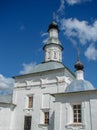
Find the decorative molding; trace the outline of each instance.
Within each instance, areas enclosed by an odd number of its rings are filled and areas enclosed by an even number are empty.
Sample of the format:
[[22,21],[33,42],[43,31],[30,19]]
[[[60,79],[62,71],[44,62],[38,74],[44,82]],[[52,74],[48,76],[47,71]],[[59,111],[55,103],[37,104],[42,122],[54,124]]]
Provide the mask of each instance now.
[[85,127],[86,126],[82,123],[72,123],[65,125],[65,128],[75,130],[84,129]]
[[24,111],[26,115],[30,115],[33,110],[33,108],[26,108],[22,110]]
[[50,108],[42,108],[40,109],[44,112],[49,112]]

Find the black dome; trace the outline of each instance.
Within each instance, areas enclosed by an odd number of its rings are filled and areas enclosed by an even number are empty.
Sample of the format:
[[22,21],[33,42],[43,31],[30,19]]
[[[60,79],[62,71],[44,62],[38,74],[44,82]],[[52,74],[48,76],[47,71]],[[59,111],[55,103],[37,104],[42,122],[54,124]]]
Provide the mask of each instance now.
[[76,70],[83,70],[84,69],[84,65],[81,63],[79,59],[78,60],[74,67],[75,67]]
[[56,22],[52,22],[49,26],[48,31],[48,33],[50,29],[57,29],[59,33],[59,31],[58,24]]

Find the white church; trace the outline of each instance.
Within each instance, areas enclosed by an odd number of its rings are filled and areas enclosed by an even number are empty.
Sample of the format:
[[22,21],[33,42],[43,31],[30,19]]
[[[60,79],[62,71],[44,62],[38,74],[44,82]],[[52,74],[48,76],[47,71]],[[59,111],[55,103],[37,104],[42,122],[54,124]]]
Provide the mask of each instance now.
[[47,41],[43,48],[45,59],[44,57],[44,62],[37,65],[33,68],[32,72],[28,73],[30,74],[21,75],[13,77],[15,81],[15,85],[13,88],[13,93],[11,94],[1,95],[0,98],[0,130],[97,130],[97,91],[90,82],[84,79],[84,66],[81,62],[79,56],[77,62],[75,66],[76,73],[74,75],[62,62],[62,55],[63,47],[58,37],[59,31],[58,24],[54,21],[49,25],[48,30],[49,35]]

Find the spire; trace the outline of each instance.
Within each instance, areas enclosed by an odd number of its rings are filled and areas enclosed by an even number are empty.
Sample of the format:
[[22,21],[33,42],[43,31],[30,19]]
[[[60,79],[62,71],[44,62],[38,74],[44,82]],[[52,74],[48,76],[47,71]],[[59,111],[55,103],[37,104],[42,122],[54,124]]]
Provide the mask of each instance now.
[[53,12],[53,21],[56,21],[56,14],[57,13]]
[[80,52],[79,48],[77,49],[78,53],[78,59],[76,64],[75,65],[75,69],[78,70],[83,70],[84,69],[84,65],[81,63],[80,58]]
[[77,49],[78,53],[78,57],[77,62],[74,67],[75,67],[76,71],[76,78],[79,80],[83,80],[84,78],[84,73],[83,75],[84,71],[83,73],[84,65],[81,63],[80,58],[80,53],[79,48]]
[[48,30],[49,33],[50,29],[56,29],[59,33],[59,28],[57,23],[56,20],[56,14],[57,13],[53,12],[53,18],[52,23],[49,25]]

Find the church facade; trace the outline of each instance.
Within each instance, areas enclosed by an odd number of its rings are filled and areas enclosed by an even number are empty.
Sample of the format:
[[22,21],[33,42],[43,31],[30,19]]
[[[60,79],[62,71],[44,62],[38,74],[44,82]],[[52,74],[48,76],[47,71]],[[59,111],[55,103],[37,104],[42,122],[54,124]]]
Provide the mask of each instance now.
[[35,66],[31,72],[31,73],[23,75],[16,76],[14,77],[15,83],[15,85],[13,89],[13,94],[9,95],[0,96],[0,130],[96,130],[97,128],[97,91],[90,82],[85,80],[84,77],[84,70],[83,72],[84,67],[79,58],[75,66],[76,71],[76,75],[73,74],[66,66],[62,64],[62,55],[63,47],[58,37],[59,29],[57,23],[53,21],[49,26],[48,29],[49,36],[46,44],[45,44],[43,48],[45,56],[44,61],[44,62],[39,64]]

